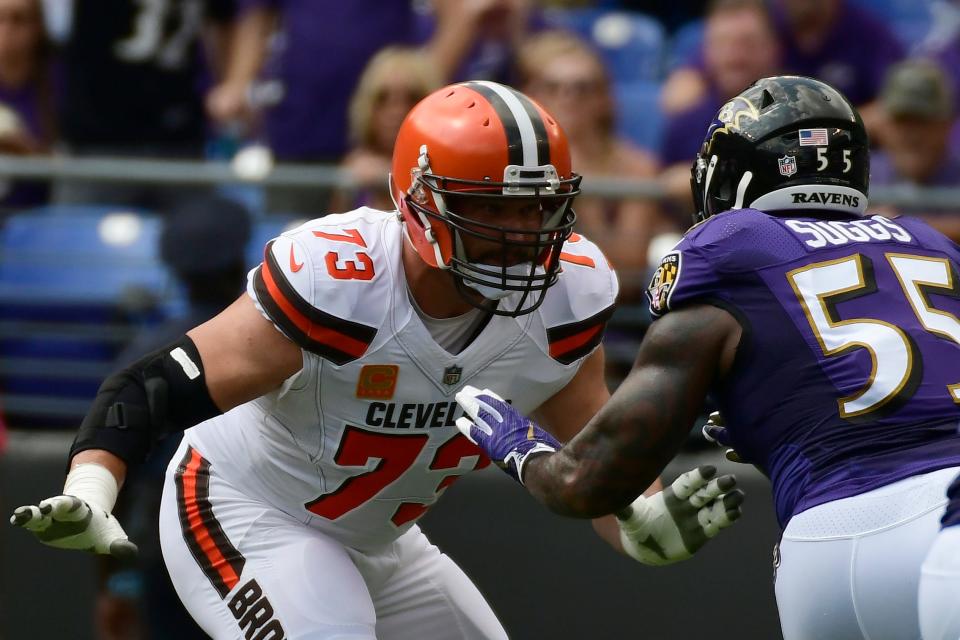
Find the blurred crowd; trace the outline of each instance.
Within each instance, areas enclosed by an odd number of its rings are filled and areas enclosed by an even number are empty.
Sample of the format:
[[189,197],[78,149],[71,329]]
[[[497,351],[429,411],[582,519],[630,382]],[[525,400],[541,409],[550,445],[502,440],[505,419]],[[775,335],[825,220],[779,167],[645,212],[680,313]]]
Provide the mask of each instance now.
[[[875,146],[873,185],[950,186],[958,183],[955,85],[960,81],[960,1],[720,0],[681,3],[616,0],[356,0],[334,3],[305,0],[103,0],[83,3],[69,0],[0,0],[0,151],[13,154],[226,160],[252,149],[275,162],[339,164],[352,179],[344,190],[269,188],[246,202],[259,210],[311,217],[364,205],[391,209],[386,180],[394,136],[408,108],[433,89],[451,80],[488,79],[512,84],[533,96],[557,116],[570,137],[575,169],[587,178],[657,179],[670,197],[658,201],[585,196],[578,203],[581,229],[598,242],[621,272],[644,271],[651,238],[684,230],[689,221],[689,165],[717,108],[757,77],[785,72],[814,76],[833,83],[859,105]],[[49,203],[129,205],[164,214],[203,189],[66,180],[38,182],[8,180],[0,186],[0,208],[7,213]],[[944,231],[960,239],[956,215],[916,207],[906,212],[929,217]]]

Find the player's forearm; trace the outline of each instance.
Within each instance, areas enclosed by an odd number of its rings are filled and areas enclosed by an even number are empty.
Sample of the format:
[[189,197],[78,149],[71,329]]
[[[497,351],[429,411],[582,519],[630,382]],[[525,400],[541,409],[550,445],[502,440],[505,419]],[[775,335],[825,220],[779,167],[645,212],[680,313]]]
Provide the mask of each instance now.
[[71,470],[78,465],[90,463],[97,464],[107,469],[117,481],[117,486],[122,488],[124,479],[127,477],[127,464],[119,457],[103,449],[87,449],[74,456],[70,463]]
[[682,444],[696,413],[688,399],[661,384],[650,384],[654,380],[672,377],[663,368],[641,368],[635,370],[621,385],[608,402],[576,437],[555,454],[538,456],[527,461],[523,481],[529,491],[552,510],[562,515],[577,517],[594,517],[615,512],[627,506],[642,492],[658,482],[660,473]]
[[226,50],[223,82],[238,86],[246,87],[259,73],[266,55],[267,43],[276,20],[276,13],[268,9],[256,7],[246,11],[232,30]]
[[653,461],[645,463],[637,461],[637,465],[631,472],[619,477],[616,472],[611,472],[611,466],[601,462],[602,457],[580,454],[575,447],[569,445],[554,454],[537,456],[528,461],[524,470],[524,484],[531,494],[553,511],[564,516],[582,518],[595,518],[614,513],[626,507],[643,491],[642,487],[650,486],[658,477],[663,465]]
[[111,472],[115,479],[118,487],[122,487],[127,471],[127,465],[121,458],[108,451],[101,449],[87,449],[76,454],[71,460],[70,465],[71,470],[81,464],[91,463],[101,465]]

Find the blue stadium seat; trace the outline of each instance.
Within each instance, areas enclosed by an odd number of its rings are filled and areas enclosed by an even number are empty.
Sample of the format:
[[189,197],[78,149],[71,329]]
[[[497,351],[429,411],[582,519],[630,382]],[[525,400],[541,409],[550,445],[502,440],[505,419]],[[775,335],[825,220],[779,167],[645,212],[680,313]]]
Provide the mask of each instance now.
[[654,19],[640,13],[589,8],[590,9],[556,10],[545,12],[546,21],[556,27],[572,31],[590,42],[601,53],[615,84],[631,83],[643,80],[655,80],[661,77],[663,66],[665,35],[662,25]]
[[293,226],[299,224],[304,220],[285,216],[273,215],[254,222],[252,227],[251,238],[247,246],[246,257],[248,265],[252,267],[263,261],[265,244]]
[[655,82],[640,82],[614,87],[618,110],[618,132],[639,146],[654,152],[659,149],[663,123],[663,116],[659,106],[660,84]]
[[138,328],[158,323],[167,313],[165,306],[174,295],[173,280],[157,257],[160,219],[98,207],[70,207],[32,211],[13,215],[0,229],[0,392],[12,424],[19,426],[57,426],[76,423],[88,406],[114,357]]
[[113,301],[133,289],[145,290],[159,297],[164,295],[171,280],[167,270],[158,262],[157,245],[160,229],[160,220],[154,217],[122,212],[106,212],[99,210],[63,212],[65,210],[29,212],[13,215],[0,230],[0,296],[25,299],[67,301]]
[[702,42],[704,33],[704,20],[695,20],[685,24],[676,31],[670,39],[666,56],[665,65],[667,72],[671,71],[691,58],[698,50]]

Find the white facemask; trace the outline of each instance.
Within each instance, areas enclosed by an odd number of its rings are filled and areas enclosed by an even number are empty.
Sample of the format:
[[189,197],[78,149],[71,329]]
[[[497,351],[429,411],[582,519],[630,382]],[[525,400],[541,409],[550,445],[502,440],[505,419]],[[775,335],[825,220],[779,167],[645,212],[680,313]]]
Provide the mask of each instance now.
[[[499,278],[493,276],[488,272],[499,272],[502,267],[495,265],[488,265],[480,263],[469,263],[474,269],[469,269],[470,275],[485,282],[477,282],[464,279],[463,283],[481,294],[487,300],[500,300],[518,291],[501,289],[498,285],[502,284]],[[529,276],[531,264],[527,262],[507,267],[506,272],[509,283],[512,279]],[[545,271],[541,266],[537,266],[535,272],[536,276],[544,277]],[[475,269],[483,270],[478,273]]]

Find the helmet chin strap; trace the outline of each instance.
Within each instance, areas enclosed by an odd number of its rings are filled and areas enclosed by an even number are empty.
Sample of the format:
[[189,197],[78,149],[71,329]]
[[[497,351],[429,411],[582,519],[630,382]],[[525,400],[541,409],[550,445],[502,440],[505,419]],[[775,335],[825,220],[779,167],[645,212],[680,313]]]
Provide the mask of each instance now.
[[739,182],[736,193],[736,198],[732,209],[742,209],[744,206],[743,200],[744,200],[745,193],[753,176],[752,171],[745,171]]

